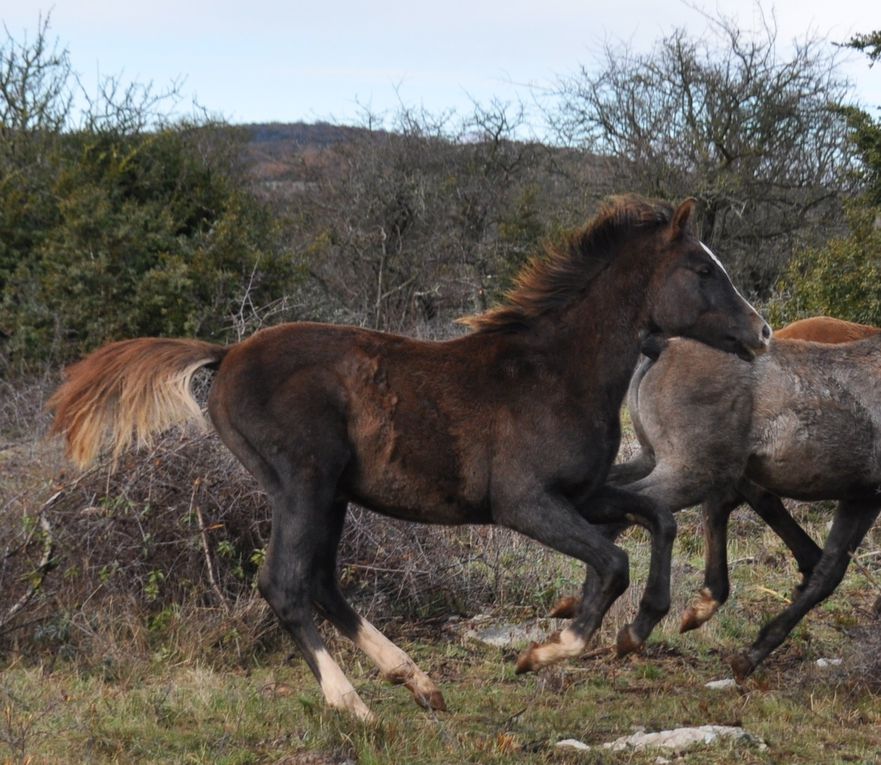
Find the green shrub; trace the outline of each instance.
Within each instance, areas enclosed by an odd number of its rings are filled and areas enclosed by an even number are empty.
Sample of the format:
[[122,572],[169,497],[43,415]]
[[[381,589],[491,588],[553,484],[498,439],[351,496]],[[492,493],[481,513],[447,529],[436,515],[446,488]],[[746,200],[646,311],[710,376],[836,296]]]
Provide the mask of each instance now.
[[[11,351],[26,359],[67,359],[109,340],[138,335],[193,335],[222,338],[233,324],[242,304],[260,306],[280,294],[294,270],[281,247],[278,228],[265,208],[244,189],[227,148],[230,133],[220,126],[179,124],[141,135],[82,133],[65,135],[52,159],[55,171],[44,187],[28,190],[0,186],[0,216],[20,246],[6,248],[3,261],[7,268],[0,303],[0,325],[12,330]],[[42,210],[27,222],[14,212],[21,207],[23,193],[51,200],[29,206]]]
[[19,361],[66,361],[108,340],[137,335],[196,335],[215,339],[246,330],[262,307],[282,295],[297,272],[281,244],[280,223],[251,191],[240,161],[245,133],[209,119],[173,120],[164,113],[169,93],[154,95],[149,86],[104,81],[100,95],[78,116],[71,111],[76,84],[66,50],[48,44],[48,20],[42,20],[33,41],[0,40],[0,330],[11,337],[6,350]]
[[862,203],[854,203],[847,212],[851,231],[847,236],[831,239],[822,247],[803,251],[793,258],[779,286],[780,298],[770,307],[769,316],[773,324],[780,325],[806,316],[827,315],[866,324],[881,325],[881,228],[877,227],[881,209]]

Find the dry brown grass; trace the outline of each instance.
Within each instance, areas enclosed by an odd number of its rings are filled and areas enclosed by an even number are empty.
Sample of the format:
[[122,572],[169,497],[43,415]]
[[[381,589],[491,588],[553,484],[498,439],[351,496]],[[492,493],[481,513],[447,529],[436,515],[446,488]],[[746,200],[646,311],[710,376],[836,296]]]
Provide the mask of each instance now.
[[[283,663],[292,648],[252,585],[268,530],[268,507],[253,481],[209,434],[168,433],[148,452],[127,453],[113,474],[106,464],[80,476],[68,471],[59,444],[41,439],[47,423],[38,403],[50,383],[39,381],[2,400],[0,514],[0,615],[31,585],[44,548],[37,516],[50,523],[55,563],[24,610],[1,628],[0,757],[51,762],[75,752],[77,761],[167,761],[171,755],[191,762],[388,762],[581,762],[584,757],[557,752],[554,741],[573,736],[595,744],[629,732],[635,723],[655,730],[684,724],[740,722],[770,743],[768,755],[752,750],[699,751],[686,762],[774,762],[861,761],[877,745],[880,637],[872,607],[881,579],[881,531],[873,529],[839,592],[813,612],[742,690],[718,694],[701,686],[727,673],[723,655],[751,640],[764,620],[781,608],[798,578],[790,556],[773,533],[745,510],[735,514],[731,533],[732,600],[698,632],[678,635],[678,611],[700,585],[702,537],[698,512],[680,513],[674,569],[674,612],[662,622],[643,654],[621,662],[601,651],[526,678],[513,676],[513,654],[462,642],[442,626],[449,615],[491,611],[507,619],[540,614],[559,595],[578,591],[582,567],[508,531],[492,528],[444,528],[394,522],[353,507],[341,557],[341,577],[356,606],[404,646],[442,686],[453,711],[437,719],[415,710],[405,690],[383,686],[372,668],[344,641],[331,640],[331,648],[368,702],[386,718],[379,731],[361,731],[348,720],[324,711],[317,687],[302,662]],[[635,528],[622,540],[633,562],[632,586],[610,611],[595,645],[608,645],[636,609],[648,561],[648,535]],[[798,505],[792,508],[811,535],[824,538],[829,509]],[[620,755],[607,761],[653,763],[656,755]],[[841,666],[820,671],[813,662],[820,656],[843,659]]]

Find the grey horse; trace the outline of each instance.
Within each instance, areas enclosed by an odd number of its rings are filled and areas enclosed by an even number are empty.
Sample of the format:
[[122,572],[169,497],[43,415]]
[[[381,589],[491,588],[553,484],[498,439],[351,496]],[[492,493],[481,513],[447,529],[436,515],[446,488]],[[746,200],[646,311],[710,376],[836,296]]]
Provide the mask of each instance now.
[[[790,605],[764,626],[750,648],[731,659],[736,678],[743,680],[776,648],[811,608],[831,594],[844,576],[852,554],[878,516],[881,502],[881,335],[850,343],[831,345],[794,340],[772,340],[769,352],[752,364],[686,339],[672,339],[655,359],[644,358],[633,378],[628,398],[641,451],[633,460],[613,468],[609,479],[675,510],[702,503],[705,520],[707,568],[703,590],[684,615],[682,629],[697,627],[709,618],[728,595],[726,548],[727,521],[731,511],[745,499],[772,527],[793,551],[804,578]],[[822,551],[787,513],[778,496],[806,501],[839,500],[832,526]]]

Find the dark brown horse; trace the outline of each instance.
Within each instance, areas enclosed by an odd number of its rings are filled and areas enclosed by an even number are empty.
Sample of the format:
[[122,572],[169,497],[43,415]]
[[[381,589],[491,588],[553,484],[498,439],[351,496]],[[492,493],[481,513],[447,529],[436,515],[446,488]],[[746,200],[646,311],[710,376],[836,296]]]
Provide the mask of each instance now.
[[[812,607],[830,595],[843,577],[852,554],[881,511],[881,376],[881,334],[839,345],[774,338],[768,353],[751,366],[689,340],[671,339],[656,360],[645,359],[636,372],[628,398],[642,452],[635,459],[613,469],[609,479],[675,510],[703,503],[706,543],[705,586],[684,614],[682,628],[691,629],[707,621],[729,594],[726,554],[727,521],[732,510],[746,499],[792,549],[804,578],[790,605],[766,625],[750,648],[732,659],[735,676],[742,681],[781,642]],[[780,503],[780,496],[807,501],[836,499],[839,503],[828,538],[822,551],[803,531]]]
[[67,435],[70,456],[81,464],[90,463],[106,440],[116,456],[133,439],[143,443],[156,431],[199,414],[188,389],[191,376],[200,366],[217,369],[207,410],[223,442],[256,477],[272,501],[272,534],[258,587],[302,651],[329,704],[366,719],[372,716],[327,650],[312,620],[313,605],[375,661],[386,678],[406,684],[421,705],[443,709],[442,694],[412,660],[349,607],[339,590],[334,567],[348,501],[397,518],[436,523],[496,523],[513,529],[586,563],[596,575],[572,624],[544,646],[533,646],[517,660],[521,672],[578,654],[629,581],[627,555],[599,533],[594,523],[632,521],[652,531],[651,573],[638,615],[627,635],[638,645],[669,608],[669,565],[676,524],[666,507],[604,484],[620,440],[619,409],[639,354],[641,332],[688,335],[748,359],[766,350],[771,330],[732,286],[723,268],[687,227],[694,201],[673,208],[627,196],[608,203],[591,224],[525,268],[503,306],[468,321],[474,332],[449,342],[423,342],[356,328],[303,323],[274,327],[228,348],[193,340],[139,339],[104,346],[68,370],[66,381],[50,402],[56,413],[54,429]]

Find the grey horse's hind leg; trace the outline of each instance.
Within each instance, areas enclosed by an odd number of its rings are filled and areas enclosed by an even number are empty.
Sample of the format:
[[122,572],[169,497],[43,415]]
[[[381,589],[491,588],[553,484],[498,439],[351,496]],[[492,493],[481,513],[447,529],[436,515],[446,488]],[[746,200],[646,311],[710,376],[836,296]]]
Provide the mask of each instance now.
[[705,571],[703,587],[684,611],[680,628],[681,632],[698,628],[711,618],[729,596],[729,584],[727,560],[727,528],[730,514],[744,499],[781,539],[794,555],[803,578],[801,583],[796,589],[796,595],[804,588],[823,552],[787,511],[780,498],[745,478],[739,481],[734,494],[707,500],[702,507],[705,538]]
[[802,581],[796,589],[796,594],[803,589],[820,559],[823,551],[792,517],[785,508],[780,498],[749,480],[743,478],[738,484],[737,490],[743,496],[753,509],[772,529],[782,540],[795,557],[799,570],[802,575]]
[[731,663],[736,680],[743,681],[775,648],[779,646],[808,611],[831,594],[844,576],[852,555],[878,516],[881,506],[877,500],[869,502],[840,502],[820,560],[804,588],[787,608],[762,628],[757,638],[748,650],[733,657]]

